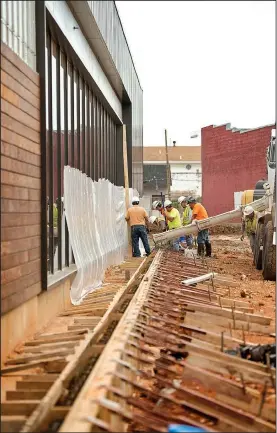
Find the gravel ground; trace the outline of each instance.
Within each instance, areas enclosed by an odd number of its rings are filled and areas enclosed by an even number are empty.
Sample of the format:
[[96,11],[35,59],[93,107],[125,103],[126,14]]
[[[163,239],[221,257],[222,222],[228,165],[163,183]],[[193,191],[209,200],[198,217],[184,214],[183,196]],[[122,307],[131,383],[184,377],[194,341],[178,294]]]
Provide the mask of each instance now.
[[[213,257],[208,261],[213,270],[221,274],[231,275],[238,284],[236,288],[231,288],[232,298],[240,300],[244,299],[250,301],[251,305],[254,309],[254,313],[272,318],[272,325],[275,329],[276,321],[276,307],[275,309],[276,295],[275,290],[276,282],[264,281],[262,276],[262,272],[255,269],[253,262],[253,258],[247,237],[242,243],[239,232],[236,234],[225,234],[211,235],[211,239],[213,251]],[[253,336],[247,339],[255,343],[262,343],[273,342],[272,337]]]

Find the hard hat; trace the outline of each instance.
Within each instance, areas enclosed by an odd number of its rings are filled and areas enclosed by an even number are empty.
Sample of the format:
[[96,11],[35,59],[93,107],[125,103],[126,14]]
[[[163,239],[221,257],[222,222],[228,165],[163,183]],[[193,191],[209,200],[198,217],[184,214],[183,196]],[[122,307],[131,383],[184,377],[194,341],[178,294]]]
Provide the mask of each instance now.
[[149,219],[150,223],[152,223],[153,224],[157,218],[156,216],[151,216]]
[[195,203],[196,201],[196,199],[190,196],[189,198],[188,196],[187,202],[190,203]]
[[244,214],[244,216],[248,216],[252,214],[253,212],[254,214],[254,210],[252,206],[246,206],[243,212]]
[[172,202],[169,200],[165,200],[164,205],[166,207],[170,206],[171,204],[172,206]]
[[182,196],[181,195],[178,199],[178,203],[180,204],[184,201],[186,201],[186,197]]
[[133,196],[132,201],[132,203],[137,202],[139,202],[139,197],[135,196]]
[[153,202],[152,205],[153,209],[155,209],[159,206],[162,206],[162,203],[159,201],[157,200]]

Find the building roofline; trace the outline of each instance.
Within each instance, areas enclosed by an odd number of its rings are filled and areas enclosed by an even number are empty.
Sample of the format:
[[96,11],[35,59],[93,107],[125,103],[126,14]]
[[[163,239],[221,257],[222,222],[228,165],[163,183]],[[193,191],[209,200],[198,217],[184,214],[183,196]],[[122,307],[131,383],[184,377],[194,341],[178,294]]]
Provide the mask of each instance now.
[[218,125],[212,125],[213,128],[218,128],[224,126],[225,126],[226,130],[231,130],[231,132],[236,132],[245,133],[268,127],[274,127],[277,125],[274,123],[268,124],[261,126],[260,126],[253,128],[242,128],[232,127],[230,122]]
[[143,89],[141,85],[139,77],[135,66],[133,58],[128,42],[123,26],[120,16],[115,0],[113,0],[113,2],[115,6],[116,11],[118,16],[121,27],[126,43],[131,59],[134,69],[135,72],[138,80],[138,82],[142,91],[143,91]]

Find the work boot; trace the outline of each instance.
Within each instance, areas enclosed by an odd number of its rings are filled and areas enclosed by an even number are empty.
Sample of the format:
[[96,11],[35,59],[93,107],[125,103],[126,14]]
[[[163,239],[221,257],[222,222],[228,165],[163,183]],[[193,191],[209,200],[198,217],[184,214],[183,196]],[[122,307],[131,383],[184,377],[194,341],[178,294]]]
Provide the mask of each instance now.
[[203,257],[205,252],[205,249],[204,244],[198,244],[197,251],[199,257]]
[[211,243],[210,242],[206,242],[205,244],[206,248],[206,257],[211,257],[212,250],[211,245]]

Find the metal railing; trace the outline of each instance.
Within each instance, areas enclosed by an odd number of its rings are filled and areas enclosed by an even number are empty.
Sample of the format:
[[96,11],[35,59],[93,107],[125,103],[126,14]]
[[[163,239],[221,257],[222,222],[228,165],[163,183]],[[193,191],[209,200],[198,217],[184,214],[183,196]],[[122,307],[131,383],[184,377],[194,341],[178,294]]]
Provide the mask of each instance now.
[[35,1],[9,1],[1,0],[1,41],[8,45],[16,54],[34,70],[36,70],[36,42],[35,19]]

